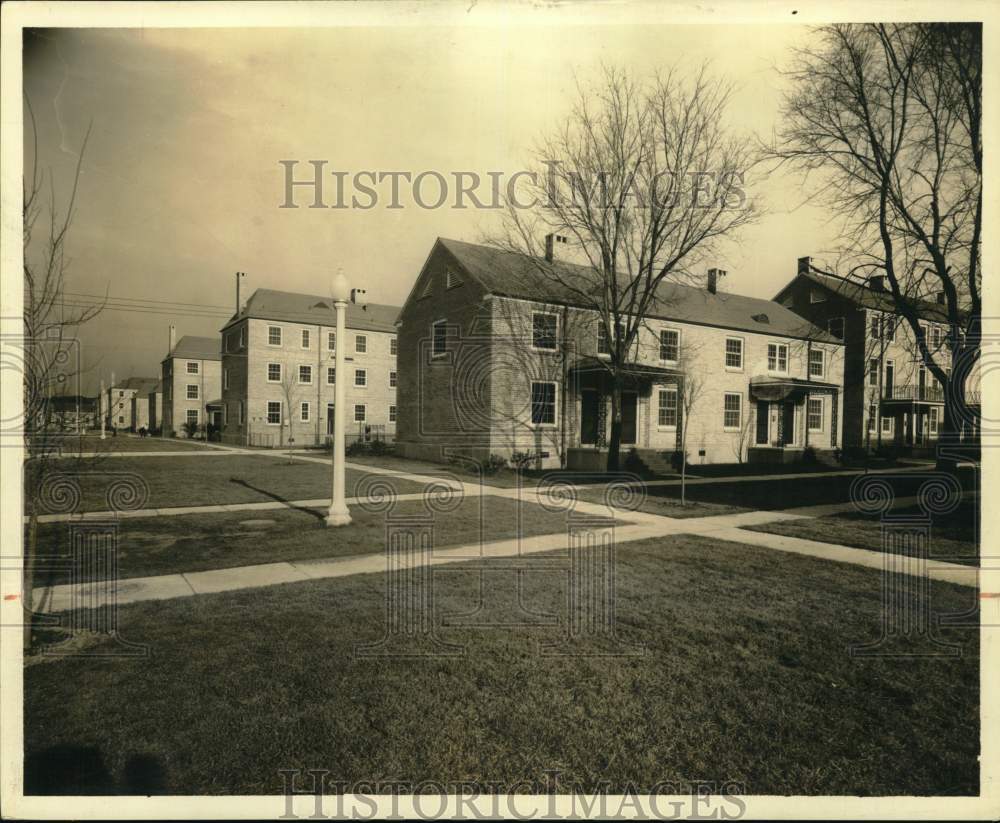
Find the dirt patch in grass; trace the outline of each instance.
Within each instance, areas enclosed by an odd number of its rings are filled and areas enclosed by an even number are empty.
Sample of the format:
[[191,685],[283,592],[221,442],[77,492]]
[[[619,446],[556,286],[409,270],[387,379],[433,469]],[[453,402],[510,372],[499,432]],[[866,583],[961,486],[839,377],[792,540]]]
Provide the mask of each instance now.
[[[465,780],[501,792],[522,779],[545,786],[546,770],[558,769],[559,791],[649,791],[658,781],[736,781],[747,794],[972,795],[979,790],[979,677],[977,629],[942,628],[942,638],[959,645],[961,657],[851,657],[848,647],[878,639],[883,624],[881,576],[877,571],[702,538],[676,536],[621,545],[616,570],[617,657],[601,656],[609,644],[580,636],[566,654],[542,655],[539,646],[566,638],[567,578],[550,557],[440,567],[433,573],[437,639],[458,648],[458,657],[361,656],[357,644],[376,644],[385,634],[385,582],[380,574],[125,606],[118,611],[121,636],[152,650],[144,659],[73,658],[25,671],[26,780],[28,792],[136,792],[135,759],[156,767],[140,791],[153,793],[281,793],[280,769],[328,768],[341,780]],[[931,593],[935,610],[959,612],[976,607],[976,591],[934,582]],[[101,766],[85,774],[83,761]]]

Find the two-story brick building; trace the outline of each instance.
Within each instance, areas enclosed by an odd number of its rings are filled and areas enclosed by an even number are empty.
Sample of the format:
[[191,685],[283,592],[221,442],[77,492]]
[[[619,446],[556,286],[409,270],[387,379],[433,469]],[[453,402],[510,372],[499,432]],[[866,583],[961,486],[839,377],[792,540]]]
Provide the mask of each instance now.
[[172,328],[169,354],[161,362],[162,415],[161,434],[166,437],[185,437],[184,423],[193,423],[200,427],[210,423],[220,425],[219,413],[212,408],[212,404],[218,404],[221,393],[221,338],[187,335],[174,345]]
[[[587,468],[601,466],[610,432],[611,376],[607,367],[608,335],[597,313],[580,303],[566,283],[593,273],[573,263],[528,258],[491,247],[438,238],[400,314],[399,417],[396,452],[408,456],[441,461],[462,454],[474,457],[523,455],[540,467]],[[627,362],[622,410],[622,454],[632,449],[669,456],[678,451],[687,425],[686,447],[691,463],[796,459],[809,447],[821,452],[840,446],[843,344],[778,303],[718,291],[719,271],[711,270],[703,287],[663,283]],[[685,396],[691,400],[685,421]]]
[[156,378],[130,377],[107,389],[107,403],[101,405],[108,410],[106,424],[110,427],[135,431],[142,427],[148,427],[148,393],[159,382]]
[[[817,325],[825,328],[845,343],[844,390],[844,437],[846,446],[893,445],[917,449],[935,444],[943,420],[944,390],[924,363],[911,326],[898,312],[882,276],[871,276],[865,282],[842,278],[815,269],[809,257],[799,258],[796,277],[780,290],[774,299]],[[938,301],[914,300],[935,363],[951,372],[948,314],[941,295]],[[978,368],[967,386],[967,397],[975,411],[978,407]]]
[[[259,288],[222,330],[222,439],[227,443],[279,447],[291,441],[296,445],[321,445],[333,431],[334,393],[336,379],[346,379],[347,442],[360,438],[394,440],[396,429],[397,339],[395,325],[400,307],[366,302],[358,297],[347,306],[345,342],[336,340],[334,307],[331,298]],[[335,360],[336,345],[344,345],[346,376],[336,375]]]

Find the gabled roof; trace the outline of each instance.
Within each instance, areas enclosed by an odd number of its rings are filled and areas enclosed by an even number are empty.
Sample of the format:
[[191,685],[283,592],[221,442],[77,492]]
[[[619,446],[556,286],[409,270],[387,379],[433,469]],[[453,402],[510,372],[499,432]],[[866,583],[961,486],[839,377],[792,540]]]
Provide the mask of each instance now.
[[[228,321],[224,329],[244,318],[251,318],[291,322],[304,324],[333,326],[336,320],[332,298],[328,297],[267,289],[257,289],[250,298],[243,310]],[[395,324],[401,307],[374,303],[361,304],[349,303],[347,307],[346,327],[353,330],[387,332],[395,332]]]
[[180,358],[206,360],[221,360],[221,336],[211,337],[185,335],[178,341],[173,350],[165,359]]
[[[576,290],[591,292],[598,281],[589,267],[563,261],[548,262],[540,258],[531,259],[523,255],[477,244],[438,237],[438,243],[452,254],[458,263],[491,294],[559,305],[580,306],[583,301]],[[702,288],[673,282],[662,282],[657,291],[649,315],[654,319],[670,320],[750,332],[824,341],[838,345],[841,341],[780,304],[770,300],[720,292],[713,294]],[[553,271],[558,277],[545,276],[546,269]]]
[[[800,277],[824,288],[864,308],[892,313],[899,313],[891,292],[875,290],[864,283],[810,270],[806,272],[801,272],[776,295],[776,300]],[[948,322],[947,306],[921,299],[913,299],[919,318],[939,322]]]
[[111,388],[116,389],[129,389],[134,390],[139,394],[146,394],[160,383],[160,378],[138,377],[130,377]]

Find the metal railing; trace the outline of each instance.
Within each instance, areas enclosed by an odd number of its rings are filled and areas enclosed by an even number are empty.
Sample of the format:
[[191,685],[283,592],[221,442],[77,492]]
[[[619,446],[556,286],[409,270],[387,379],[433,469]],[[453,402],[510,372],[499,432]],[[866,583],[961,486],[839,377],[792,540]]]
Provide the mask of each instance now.
[[885,387],[883,400],[919,401],[930,402],[944,402],[944,392],[941,386],[934,385],[910,385],[898,385]]

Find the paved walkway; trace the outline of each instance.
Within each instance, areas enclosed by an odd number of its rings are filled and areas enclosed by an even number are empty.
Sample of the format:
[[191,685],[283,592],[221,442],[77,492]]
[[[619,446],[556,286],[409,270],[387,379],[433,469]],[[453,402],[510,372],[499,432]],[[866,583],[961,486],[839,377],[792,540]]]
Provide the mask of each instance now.
[[[749,526],[851,510],[850,503],[806,507],[781,511],[757,511],[683,519],[625,509],[611,509],[610,513],[626,524],[613,527],[616,544],[669,535],[694,534],[875,569],[889,569],[907,574],[923,574],[923,570],[908,557],[745,529]],[[383,552],[358,556],[285,562],[120,580],[117,586],[117,601],[122,604],[312,580],[382,572],[386,566]],[[431,564],[438,565],[480,559],[510,557],[570,549],[568,535],[561,533],[436,549]],[[530,503],[554,503],[535,489],[494,487],[349,462],[351,468],[423,482],[459,487],[469,496],[490,495],[511,498],[520,495]],[[283,502],[277,501],[211,506],[141,510],[123,515],[131,517],[168,516],[216,512],[273,510],[291,506],[315,508],[329,506],[329,498]],[[58,612],[87,601],[87,596],[104,584],[64,585],[35,589],[31,600],[39,611]],[[929,578],[974,588],[978,583],[978,568],[934,561],[926,568]],[[606,505],[578,500],[571,503],[579,513],[607,516],[610,510]],[[914,505],[916,498],[897,498],[895,507]],[[296,459],[329,463],[328,459],[296,455]],[[82,519],[106,517],[111,513],[87,513]],[[423,498],[423,493],[400,495],[401,500]],[[57,515],[64,520],[72,516]]]

